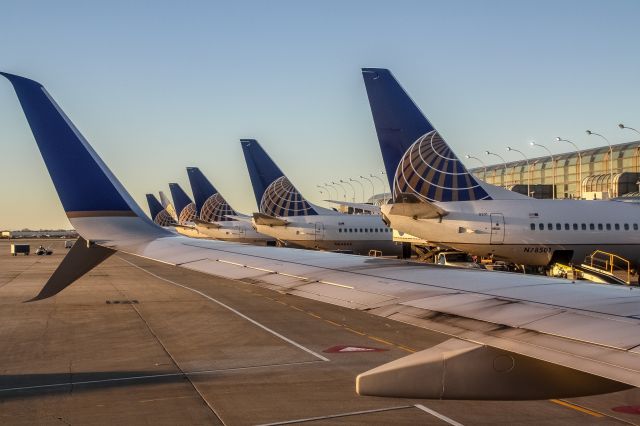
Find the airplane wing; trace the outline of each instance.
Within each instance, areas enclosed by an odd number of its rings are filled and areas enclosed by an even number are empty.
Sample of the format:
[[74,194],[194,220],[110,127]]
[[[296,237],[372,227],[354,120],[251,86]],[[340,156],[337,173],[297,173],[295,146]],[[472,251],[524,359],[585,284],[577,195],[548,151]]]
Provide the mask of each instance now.
[[229,279],[246,280],[268,289],[362,311],[450,336],[444,343],[377,367],[358,376],[355,387],[360,394],[398,397],[502,400],[556,398],[608,392],[640,385],[640,290],[626,287],[576,283],[543,277],[451,268],[394,260],[282,248],[252,246],[219,241],[190,239],[164,230],[149,220],[66,116],[40,84],[14,75],[4,74],[13,84],[67,215],[81,237],[34,300],[53,296],[114,253],[118,251]]
[[290,222],[286,220],[276,217],[261,213],[253,213],[253,220],[257,225],[280,226],[287,226]]

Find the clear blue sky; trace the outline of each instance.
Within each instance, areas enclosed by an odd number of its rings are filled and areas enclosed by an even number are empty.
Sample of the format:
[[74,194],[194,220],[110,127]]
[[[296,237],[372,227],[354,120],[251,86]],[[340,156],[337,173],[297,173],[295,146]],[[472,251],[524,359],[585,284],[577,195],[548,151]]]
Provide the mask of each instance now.
[[[299,189],[311,200],[320,201],[316,183],[383,170],[361,74],[360,67],[389,67],[459,155],[494,150],[513,160],[517,154],[504,151],[507,144],[527,150],[529,139],[546,144],[556,153],[569,149],[552,141],[556,135],[568,138],[585,148],[600,144],[583,132],[588,128],[603,133],[614,143],[635,139],[633,133],[616,128],[618,122],[640,127],[640,56],[637,51],[640,2],[636,1],[301,1],[172,2],[144,1],[3,1],[0,16],[0,69],[41,81],[145,210],[144,193],[165,189],[170,180],[188,187],[185,166],[199,166],[236,209],[249,213],[256,208],[238,139],[257,138]],[[10,83],[2,79],[0,83],[0,229],[69,227]]]

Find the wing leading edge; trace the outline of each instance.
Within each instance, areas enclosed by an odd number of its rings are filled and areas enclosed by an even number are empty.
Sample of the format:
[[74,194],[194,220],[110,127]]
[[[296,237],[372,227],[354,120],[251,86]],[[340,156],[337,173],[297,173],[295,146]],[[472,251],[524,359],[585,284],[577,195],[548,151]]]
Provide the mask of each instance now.
[[[629,289],[589,284],[575,284],[539,277],[445,268],[436,266],[339,254],[254,246],[215,241],[194,240],[172,234],[151,223],[144,215],[49,96],[25,96],[25,92],[44,90],[40,84],[4,73],[13,84],[66,211],[84,211],[81,215],[70,214],[69,219],[88,244],[145,257],[213,275],[234,279],[251,278],[256,285],[327,303],[360,310],[449,335],[452,340],[369,371],[358,377],[357,388],[360,394],[435,398],[496,399],[527,399],[573,396],[606,392],[640,384],[640,294]],[[84,183],[52,171],[76,167],[102,183],[112,196],[68,209],[66,199],[80,200]],[[47,123],[52,120],[73,130],[60,137],[49,134],[60,129]],[[102,256],[94,255],[83,265],[88,272]],[[109,212],[133,212],[123,216]],[[49,115],[41,121],[43,110]],[[65,155],[51,154],[57,150]],[[68,277],[71,282],[79,277]]]

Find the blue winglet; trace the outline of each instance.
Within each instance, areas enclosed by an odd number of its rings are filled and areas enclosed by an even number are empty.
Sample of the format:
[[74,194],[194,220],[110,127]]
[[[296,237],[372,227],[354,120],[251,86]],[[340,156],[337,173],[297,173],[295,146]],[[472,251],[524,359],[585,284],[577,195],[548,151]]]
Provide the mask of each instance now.
[[387,69],[373,68],[363,68],[362,73],[365,84],[389,183],[395,197],[401,194],[410,193],[426,201],[432,202],[465,201],[487,199],[491,198],[484,188],[468,171],[449,146]]
[[133,200],[85,139],[40,83],[26,78],[6,73],[0,73],[12,83],[63,206],[68,217],[109,216],[133,216],[146,217],[142,211]]

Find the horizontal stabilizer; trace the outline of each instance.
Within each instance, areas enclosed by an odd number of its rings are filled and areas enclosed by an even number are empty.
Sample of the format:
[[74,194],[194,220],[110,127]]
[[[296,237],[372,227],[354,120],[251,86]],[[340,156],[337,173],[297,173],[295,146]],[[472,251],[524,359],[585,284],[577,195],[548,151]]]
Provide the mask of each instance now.
[[448,215],[447,211],[436,205],[427,201],[419,200],[414,196],[410,194],[401,194],[395,199],[398,200],[391,205],[387,214],[391,215],[411,217],[415,219],[429,219],[438,218]]
[[253,213],[253,220],[256,225],[281,226],[287,226],[290,222],[287,221],[280,218],[275,217],[271,216],[261,213]]
[[111,249],[97,245],[90,245],[81,236],[71,249],[37,296],[28,302],[45,299],[55,295],[64,289],[112,255],[116,251]]
[[217,229],[221,228],[221,225],[215,222],[209,222],[194,218],[193,221],[197,226],[200,226],[204,228],[211,229]]

